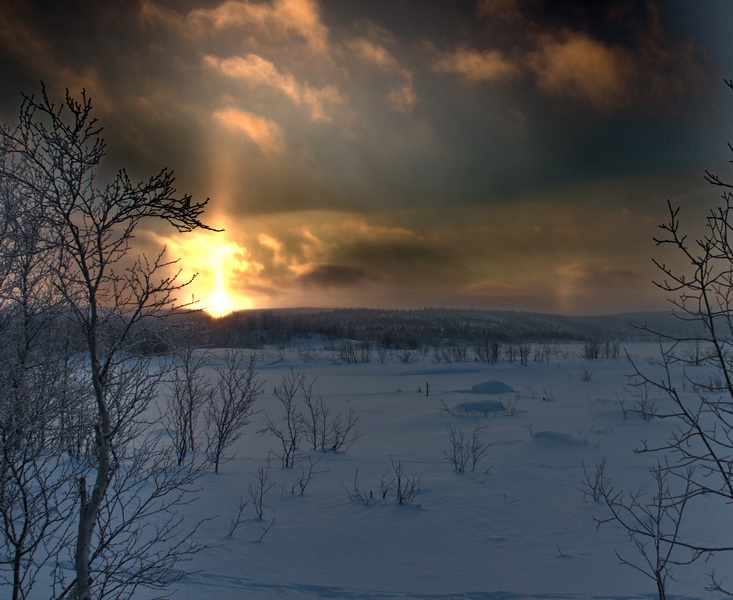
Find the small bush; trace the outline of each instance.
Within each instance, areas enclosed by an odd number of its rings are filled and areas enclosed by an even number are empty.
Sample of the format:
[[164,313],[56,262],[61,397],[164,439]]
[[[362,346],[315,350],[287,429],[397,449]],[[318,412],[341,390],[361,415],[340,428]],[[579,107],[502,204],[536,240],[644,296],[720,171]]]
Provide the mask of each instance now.
[[475,427],[469,439],[466,432],[449,424],[448,430],[450,445],[449,450],[445,451],[444,455],[447,461],[453,465],[454,469],[458,472],[464,472],[469,464],[473,472],[478,462],[483,458],[492,444],[481,440],[478,434],[478,432],[485,427]]

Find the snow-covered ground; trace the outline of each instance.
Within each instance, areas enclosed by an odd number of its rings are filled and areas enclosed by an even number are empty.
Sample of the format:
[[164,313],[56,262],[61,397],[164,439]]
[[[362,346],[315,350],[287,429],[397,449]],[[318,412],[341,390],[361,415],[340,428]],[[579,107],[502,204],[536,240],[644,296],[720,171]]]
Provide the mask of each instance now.
[[[182,581],[173,597],[206,600],[211,598],[308,600],[324,598],[372,600],[407,599],[631,599],[656,597],[654,582],[619,562],[613,549],[634,561],[638,556],[624,529],[612,523],[597,529],[593,517],[607,515],[605,507],[582,494],[583,464],[590,470],[603,460],[614,489],[635,490],[650,480],[646,469],[655,458],[633,453],[643,440],[663,440],[669,433],[671,423],[627,413],[645,390],[629,385],[630,364],[625,358],[585,361],[578,345],[557,345],[549,362],[509,363],[435,362],[430,353],[403,363],[396,355],[381,364],[375,354],[370,363],[344,364],[335,352],[319,349],[258,350],[258,373],[268,381],[256,408],[261,410],[228,454],[233,456],[216,475],[210,468],[203,477],[198,500],[189,507],[192,517],[216,517],[201,526],[196,539],[211,545],[184,567],[196,571]],[[361,437],[347,452],[300,452],[299,464],[285,469],[271,452],[279,447],[275,437],[258,435],[267,412],[275,421],[281,414],[272,390],[291,369],[307,374],[333,415],[353,409]],[[725,577],[733,556],[718,556],[716,565],[702,562],[674,569],[668,598],[707,598],[707,574],[714,568]],[[444,454],[450,450],[448,426],[470,433],[478,426],[480,439],[492,444],[474,471],[456,472]],[[402,464],[408,477],[419,476],[420,491],[411,504],[397,505],[392,488],[383,499],[385,485],[394,473],[393,463]],[[257,519],[247,487],[255,486],[258,468],[269,466],[271,489],[266,493],[263,519]],[[632,344],[625,347],[642,368],[654,369],[647,359],[659,353],[654,344]],[[302,496],[296,486],[298,478],[315,460],[314,475]],[[732,518],[720,514],[705,516],[719,533]],[[249,501],[233,534],[228,533],[242,497]],[[514,391],[494,394],[496,383],[501,382]],[[354,481],[364,500],[355,499]],[[647,396],[663,406],[664,397]],[[500,401],[506,410],[481,410],[496,407]]]

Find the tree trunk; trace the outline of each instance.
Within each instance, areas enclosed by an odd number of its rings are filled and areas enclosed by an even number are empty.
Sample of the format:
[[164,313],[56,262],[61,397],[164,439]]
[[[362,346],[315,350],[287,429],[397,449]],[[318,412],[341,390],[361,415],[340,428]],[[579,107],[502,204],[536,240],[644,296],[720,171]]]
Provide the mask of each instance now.
[[84,477],[80,478],[80,494],[81,498],[78,533],[75,554],[76,588],[76,600],[92,600],[91,590],[90,557],[92,538],[100,507],[106,493],[109,480],[109,440],[100,427],[96,426],[96,441],[98,449],[98,459],[99,463],[94,485],[90,497],[87,498],[86,481]]
[[658,600],[666,600],[665,584],[661,573],[657,572],[656,575],[656,580],[658,595]]
[[13,559],[13,585],[12,600],[19,600],[22,585],[21,580],[21,556],[20,549],[16,547],[15,555]]

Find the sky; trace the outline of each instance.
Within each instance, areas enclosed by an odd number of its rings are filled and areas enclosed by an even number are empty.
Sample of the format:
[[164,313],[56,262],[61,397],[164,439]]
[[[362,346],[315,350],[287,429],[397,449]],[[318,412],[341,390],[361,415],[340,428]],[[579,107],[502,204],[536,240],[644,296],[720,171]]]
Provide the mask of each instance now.
[[704,181],[705,169],[733,180],[729,142],[733,140],[733,93],[723,81],[733,77],[732,3],[725,0],[647,2],[643,0],[223,0],[40,1],[0,0],[0,119],[14,124],[23,94],[38,94],[43,82],[52,98],[86,89],[108,145],[108,164],[142,180],[166,166],[175,172],[179,192],[210,200],[205,221],[225,231],[178,234],[151,222],[137,233],[138,249],[149,252],[164,244],[186,274],[199,273],[188,291],[215,315],[242,308],[317,307],[463,307],[577,314],[601,314],[666,308],[666,297],[651,283],[658,275],[651,258],[675,264],[653,241],[671,200],[693,233],[721,192]]

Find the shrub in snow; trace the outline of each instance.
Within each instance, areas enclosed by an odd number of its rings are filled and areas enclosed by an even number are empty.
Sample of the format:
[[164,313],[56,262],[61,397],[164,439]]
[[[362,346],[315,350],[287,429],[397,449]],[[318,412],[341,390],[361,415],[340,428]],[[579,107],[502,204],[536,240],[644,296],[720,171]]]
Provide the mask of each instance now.
[[443,452],[447,461],[452,464],[455,470],[463,473],[470,464],[471,471],[474,471],[478,462],[485,456],[491,443],[482,441],[477,433],[486,427],[476,426],[469,437],[466,432],[451,425],[448,425],[448,432],[450,445],[448,450]]

